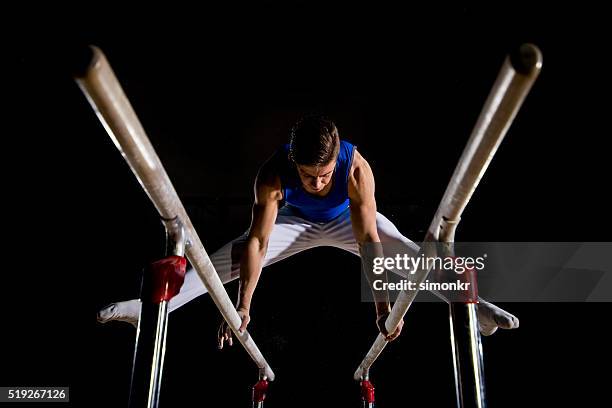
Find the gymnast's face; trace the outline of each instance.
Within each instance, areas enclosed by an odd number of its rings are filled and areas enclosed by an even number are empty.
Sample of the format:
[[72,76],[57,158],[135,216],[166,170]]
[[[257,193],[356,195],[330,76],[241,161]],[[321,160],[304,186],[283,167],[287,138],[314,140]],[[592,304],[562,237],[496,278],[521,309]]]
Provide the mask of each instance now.
[[331,185],[332,178],[336,163],[336,160],[334,160],[326,165],[318,166],[296,165],[298,173],[304,189],[309,193],[317,195],[325,194]]

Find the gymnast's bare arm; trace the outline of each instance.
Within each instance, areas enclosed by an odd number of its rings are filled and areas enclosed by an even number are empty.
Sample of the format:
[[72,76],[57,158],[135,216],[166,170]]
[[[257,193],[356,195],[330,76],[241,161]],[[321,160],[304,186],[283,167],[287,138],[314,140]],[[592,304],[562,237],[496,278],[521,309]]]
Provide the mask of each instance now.
[[[254,187],[255,200],[252,209],[252,220],[241,261],[240,266],[239,292],[236,308],[242,320],[239,331],[244,332],[250,320],[249,312],[252,298],[260,276],[263,262],[267,249],[269,238],[277,216],[279,202],[282,198],[281,184],[279,175],[273,159],[269,159],[260,169],[257,175]],[[224,321],[220,327],[218,339],[219,348],[223,348],[224,340],[232,346],[232,337],[231,330]]]
[[[376,222],[377,209],[376,208],[374,175],[369,164],[357,150],[355,150],[352,165],[349,174],[349,184],[348,189],[352,227],[364,264],[364,271],[368,280],[371,284],[374,278],[368,262],[364,245],[376,243],[380,243]],[[385,322],[390,312],[390,306],[387,294],[373,291],[376,303],[377,325],[382,334],[386,336],[387,340],[391,341],[398,337],[403,326],[402,320],[396,330],[390,334],[386,332]],[[371,245],[369,254],[376,257],[376,252],[381,252],[378,256],[382,256],[382,247],[378,245]]]

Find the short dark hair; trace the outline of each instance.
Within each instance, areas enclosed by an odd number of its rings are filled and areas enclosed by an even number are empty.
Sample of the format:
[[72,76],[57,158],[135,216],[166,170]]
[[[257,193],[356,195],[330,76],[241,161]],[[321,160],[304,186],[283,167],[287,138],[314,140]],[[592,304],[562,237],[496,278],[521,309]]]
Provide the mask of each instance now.
[[337,157],[340,146],[340,142],[337,128],[333,121],[323,116],[315,115],[302,118],[293,126],[290,133],[289,158],[296,164],[312,166],[318,166],[325,165],[333,161]]

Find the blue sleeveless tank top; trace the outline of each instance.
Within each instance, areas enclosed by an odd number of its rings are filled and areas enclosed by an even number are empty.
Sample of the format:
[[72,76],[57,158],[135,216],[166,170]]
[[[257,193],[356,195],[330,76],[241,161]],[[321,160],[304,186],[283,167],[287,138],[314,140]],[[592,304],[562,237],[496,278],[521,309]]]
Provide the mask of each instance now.
[[284,145],[279,151],[281,187],[285,204],[303,218],[313,222],[320,223],[328,222],[339,216],[349,207],[348,188],[348,181],[349,173],[352,163],[355,146],[347,141],[341,141],[337,160],[333,175],[332,186],[327,195],[320,197],[308,193],[302,188],[302,184],[294,164],[288,159],[289,145]]

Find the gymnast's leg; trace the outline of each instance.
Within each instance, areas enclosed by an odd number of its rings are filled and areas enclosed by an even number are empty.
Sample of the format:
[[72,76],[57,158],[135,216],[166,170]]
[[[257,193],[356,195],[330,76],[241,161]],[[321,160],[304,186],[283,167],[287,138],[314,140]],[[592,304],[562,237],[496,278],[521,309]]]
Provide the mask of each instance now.
[[[513,329],[519,327],[519,321],[517,317],[494,305],[479,297],[478,311],[478,315],[481,333],[486,336],[493,334],[499,327],[506,329]],[[325,226],[324,234],[329,241],[330,239],[330,245],[339,247],[359,256],[359,249],[352,232],[352,227],[350,221],[350,214],[347,213],[335,220]],[[395,225],[382,214],[377,213],[377,227],[379,237],[382,243],[399,244],[409,256],[416,256],[419,250],[419,246],[401,234]],[[404,271],[391,270],[401,275]],[[434,292],[438,296],[442,295]]]
[[[268,248],[263,265],[264,267],[307,249],[319,245],[320,226],[310,222],[281,209],[277,218],[269,239]],[[246,233],[225,245],[209,257],[223,284],[225,284],[238,278],[240,273],[240,261],[247,236]],[[111,321],[122,321],[137,325],[141,306],[139,298],[125,301],[113,303],[100,310],[97,317],[99,322],[104,323]],[[175,310],[197,297],[207,293],[206,289],[194,268],[190,267],[185,276],[185,280],[180,291],[169,303],[169,311]]]

